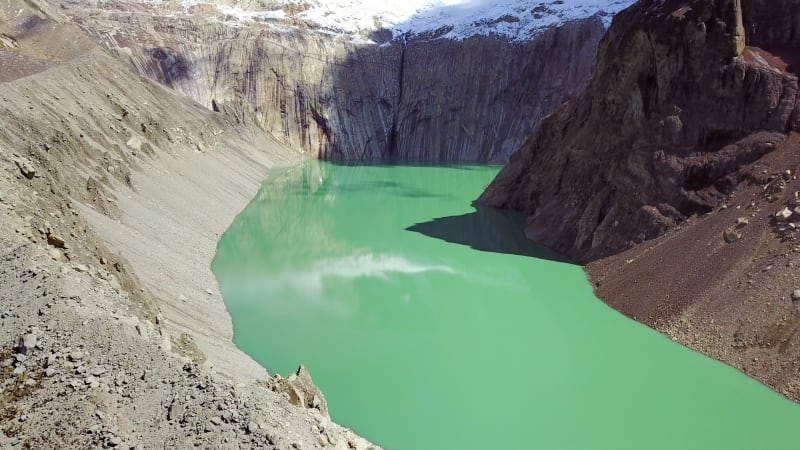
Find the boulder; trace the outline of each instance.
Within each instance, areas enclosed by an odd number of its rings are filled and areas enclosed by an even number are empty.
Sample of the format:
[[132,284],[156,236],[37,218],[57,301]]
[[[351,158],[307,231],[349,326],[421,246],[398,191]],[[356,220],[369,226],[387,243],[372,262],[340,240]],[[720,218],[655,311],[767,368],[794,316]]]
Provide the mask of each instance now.
[[126,146],[130,149],[134,151],[140,151],[143,144],[142,140],[138,137],[137,136],[133,136],[126,142]]
[[775,214],[775,218],[779,221],[786,221],[790,219],[792,217],[793,213],[787,206],[779,211]]
[[48,244],[54,247],[62,249],[66,248],[66,242],[61,236],[51,233],[47,233],[47,240]]
[[15,160],[15,163],[22,174],[28,179],[32,179],[36,175],[36,171],[32,163],[29,159],[25,158],[20,158]]
[[727,228],[723,233],[723,237],[726,243],[731,244],[736,242],[742,239],[743,235],[742,233],[734,228]]
[[329,417],[328,412],[327,403],[322,393],[314,383],[307,369],[301,364],[297,371],[286,379],[279,376],[272,377],[268,382],[270,389],[276,392],[287,394],[290,402],[295,405],[311,409],[316,409],[322,413],[325,417]]

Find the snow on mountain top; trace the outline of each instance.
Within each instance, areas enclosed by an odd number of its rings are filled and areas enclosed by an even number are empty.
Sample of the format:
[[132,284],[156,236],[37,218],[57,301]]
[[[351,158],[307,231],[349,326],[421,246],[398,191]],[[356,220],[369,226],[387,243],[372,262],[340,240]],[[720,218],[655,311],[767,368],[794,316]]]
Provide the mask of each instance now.
[[[613,15],[632,4],[635,0],[413,0],[275,0],[260,2],[263,7],[268,6],[269,11],[255,11],[241,8],[238,1],[233,0],[233,5],[217,5],[218,11],[227,17],[239,21],[294,19],[309,23],[323,31],[364,39],[372,31],[382,28],[391,30],[394,37],[416,35],[435,32],[440,38],[463,39],[470,36],[496,34],[515,40],[527,40],[547,28],[598,14],[608,26]],[[200,0],[184,0],[183,5],[187,7],[206,2]]]
[[543,29],[574,20],[589,17],[598,13],[607,20],[606,26],[614,14],[632,4],[633,0],[503,0],[499,1],[481,0],[333,0],[323,2],[300,15],[305,18],[324,27],[348,33],[357,33],[362,30],[380,26],[392,30],[395,36],[405,34],[417,34],[453,28],[441,37],[461,39],[474,35],[497,34],[523,40],[531,37]]

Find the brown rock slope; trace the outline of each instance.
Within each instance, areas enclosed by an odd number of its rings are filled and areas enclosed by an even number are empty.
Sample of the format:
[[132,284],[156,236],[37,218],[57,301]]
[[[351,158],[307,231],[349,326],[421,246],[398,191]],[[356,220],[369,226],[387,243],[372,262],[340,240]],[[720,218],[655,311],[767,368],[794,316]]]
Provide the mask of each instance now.
[[800,266],[799,214],[793,214],[786,221],[778,220],[775,214],[787,207],[793,210],[799,205],[797,192],[800,188],[795,172],[800,168],[800,136],[793,134],[783,145],[744,170],[744,180],[723,206],[709,214],[691,218],[659,238],[645,242],[625,252],[590,263],[586,268],[600,298],[627,315],[661,331],[678,341],[738,368],[792,399],[800,400],[800,305],[793,295],[800,285],[797,273]]
[[588,264],[587,269],[600,297],[629,316],[657,328],[693,348],[738,367],[791,398],[800,400],[800,317],[794,291],[800,287],[796,268],[800,261],[795,231],[800,228],[800,211],[794,212],[800,187],[795,174],[800,160],[796,59],[800,45],[795,25],[800,19],[799,2],[748,1],[742,9],[738,0],[698,0],[694,1],[642,1],[618,15],[600,47],[596,77],[586,91],[543,122],[539,132],[526,143],[481,197],[482,203],[520,210],[528,215],[527,235]]

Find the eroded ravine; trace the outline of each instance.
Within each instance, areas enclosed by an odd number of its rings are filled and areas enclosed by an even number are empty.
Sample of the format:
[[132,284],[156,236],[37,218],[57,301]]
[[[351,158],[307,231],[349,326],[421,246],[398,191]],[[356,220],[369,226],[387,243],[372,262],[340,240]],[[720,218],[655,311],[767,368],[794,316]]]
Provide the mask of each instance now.
[[271,369],[287,375],[300,363],[306,364],[328,398],[333,417],[389,449],[464,448],[565,448],[624,449],[790,448],[796,441],[800,407],[735,370],[677,345],[661,335],[618,314],[596,299],[580,267],[562,262],[524,239],[515,217],[484,208],[476,212],[469,205],[498,170],[490,167],[341,166],[312,162],[271,176],[253,201],[221,239],[214,267],[234,323],[237,345]]

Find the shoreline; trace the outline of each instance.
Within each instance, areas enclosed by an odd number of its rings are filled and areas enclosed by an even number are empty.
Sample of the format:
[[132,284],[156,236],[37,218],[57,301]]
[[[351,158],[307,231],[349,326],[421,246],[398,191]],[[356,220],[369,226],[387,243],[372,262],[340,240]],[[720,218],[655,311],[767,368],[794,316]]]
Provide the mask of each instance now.
[[263,180],[273,168],[292,164],[303,160],[290,154],[283,158],[277,143],[275,149],[266,149],[260,154],[240,148],[230,147],[225,151],[216,150],[184,156],[158,155],[132,175],[133,189],[118,185],[117,204],[121,213],[118,220],[113,220],[87,207],[80,208],[92,227],[117,252],[128,260],[146,288],[157,297],[165,328],[170,337],[181,340],[179,347],[196,345],[201,364],[220,373],[237,383],[250,383],[267,377],[267,370],[234,345],[232,323],[211,268],[219,238],[256,194]]
[[[800,250],[791,228],[775,219],[775,213],[786,207],[793,208],[800,185],[796,175],[800,162],[795,150],[800,138],[800,134],[794,133],[775,150],[745,168],[746,180],[726,200],[723,206],[702,216],[693,216],[661,237],[641,243],[624,252],[594,261],[583,266],[597,297],[614,309],[689,348],[733,367],[794,402],[800,402],[800,344],[796,331],[800,323],[800,303],[792,296],[797,288],[796,268],[800,265]],[[682,264],[662,264],[666,261],[682,261]]]

